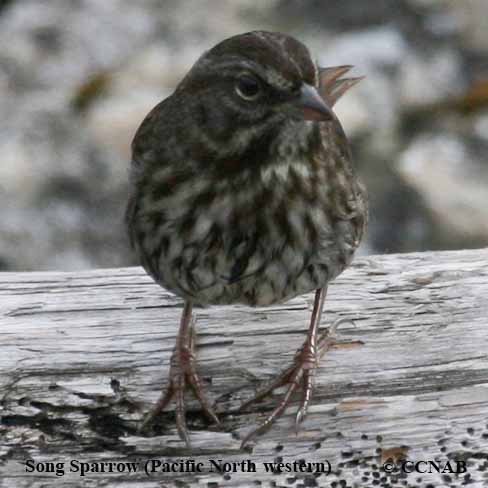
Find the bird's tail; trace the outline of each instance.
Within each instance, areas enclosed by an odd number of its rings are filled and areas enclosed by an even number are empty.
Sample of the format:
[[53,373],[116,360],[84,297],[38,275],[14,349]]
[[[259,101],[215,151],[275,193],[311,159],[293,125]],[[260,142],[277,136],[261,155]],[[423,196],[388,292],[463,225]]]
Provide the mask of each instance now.
[[347,78],[339,78],[349,71],[354,66],[348,65],[329,67],[323,68],[319,67],[319,90],[322,96],[330,105],[331,108],[345,92],[364,78],[364,76]]

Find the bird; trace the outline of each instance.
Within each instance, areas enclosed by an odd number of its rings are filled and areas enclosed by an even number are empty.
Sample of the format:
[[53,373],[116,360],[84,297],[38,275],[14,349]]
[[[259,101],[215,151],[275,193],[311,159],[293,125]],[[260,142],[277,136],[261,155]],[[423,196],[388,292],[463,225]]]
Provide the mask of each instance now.
[[132,144],[126,221],[130,242],[143,267],[156,283],[183,299],[183,309],[170,365],[168,382],[155,406],[146,416],[142,425],[146,427],[175,399],[176,428],[180,437],[191,449],[190,435],[186,423],[185,390],[192,389],[206,416],[220,428],[221,423],[206,395],[197,368],[195,349],[196,328],[194,308],[223,304],[242,304],[253,307],[282,303],[298,295],[315,291],[313,308],[305,342],[297,351],[292,364],[245,403],[244,408],[284,385],[288,388],[279,403],[263,422],[244,437],[242,447],[269,427],[284,411],[296,391],[302,394],[295,420],[297,426],[305,417],[312,395],[315,374],[320,358],[330,344],[330,334],[319,334],[319,326],[328,284],[350,264],[364,234],[368,219],[368,197],[353,167],[349,142],[333,109],[335,102],[363,77],[341,78],[352,66],[319,67],[304,44],[290,35],[278,32],[252,31],[227,38],[202,54],[170,95],[151,110],[136,131]]

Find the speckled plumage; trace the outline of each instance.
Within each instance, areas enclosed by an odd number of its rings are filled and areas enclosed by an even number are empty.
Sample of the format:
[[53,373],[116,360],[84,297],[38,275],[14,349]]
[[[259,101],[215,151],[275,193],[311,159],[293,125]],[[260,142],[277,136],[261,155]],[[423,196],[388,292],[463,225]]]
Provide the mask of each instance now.
[[[127,213],[132,242],[146,270],[162,286],[197,304],[242,303],[250,305],[268,305],[323,286],[341,272],[350,261],[362,235],[365,218],[365,200],[352,170],[347,142],[337,119],[327,123],[278,118],[271,123],[265,119],[266,133],[261,135],[259,122],[252,133],[245,132],[243,150],[226,151],[227,140],[211,139],[207,145],[203,134],[193,138],[193,133],[203,130],[191,112],[197,108],[193,103],[188,107],[185,100],[193,95],[182,94],[193,84],[191,71],[172,96],[154,109],[137,132],[133,145],[131,204]],[[262,35],[267,42],[258,53],[279,51],[292,43],[289,38]],[[231,138],[230,148],[239,135],[239,120],[222,121]],[[213,49],[227,54],[242,47],[235,38]],[[305,63],[309,78],[317,85],[316,68]],[[198,99],[203,106],[216,102],[210,92],[207,99]],[[268,78],[279,79],[281,75],[272,71]],[[303,74],[291,72],[289,78]]]
[[[324,110],[317,121],[301,103],[304,88],[319,94],[330,107],[357,79],[337,79],[348,67],[317,69],[304,45],[283,33],[253,32],[227,39],[202,55],[171,96],[155,107],[144,120],[134,137],[127,220],[131,242],[145,269],[159,284],[182,297],[186,303],[203,305],[241,303],[253,306],[269,305],[312,290],[322,289],[349,264],[364,232],[367,219],[366,196],[353,171],[348,143],[338,119]],[[259,85],[258,97],[250,103],[235,87],[246,73],[251,73]]]

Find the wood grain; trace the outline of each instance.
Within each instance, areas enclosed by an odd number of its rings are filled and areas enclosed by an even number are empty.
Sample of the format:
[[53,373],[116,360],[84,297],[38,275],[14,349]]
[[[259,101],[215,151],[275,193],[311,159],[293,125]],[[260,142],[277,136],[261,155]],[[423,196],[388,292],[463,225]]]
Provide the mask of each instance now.
[[[140,268],[108,269],[82,272],[0,273],[0,416],[0,487],[82,486],[167,487],[171,486],[236,487],[276,486],[379,487],[488,487],[488,250],[480,250],[374,256],[358,261],[329,287],[323,327],[342,317],[355,323],[343,323],[337,335],[338,344],[324,356],[318,374],[313,404],[297,435],[292,424],[297,403],[247,451],[239,451],[240,439],[278,402],[278,393],[243,414],[235,410],[263,382],[287,366],[304,339],[313,296],[302,296],[279,306],[256,309],[241,307],[215,307],[198,310],[197,341],[199,368],[225,428],[219,433],[210,425],[192,399],[188,418],[194,450],[189,453],[176,434],[173,412],[165,412],[152,432],[141,435],[137,429],[144,412],[148,410],[164,386],[182,305],[180,300],[154,284]],[[466,472],[387,474],[381,464],[388,459],[417,461],[466,462]],[[190,467],[180,472],[160,472],[169,463],[201,463],[202,473]],[[290,463],[291,472],[267,473],[264,461]],[[97,463],[87,467],[109,470],[111,465],[115,472],[89,473],[81,477],[75,462]],[[330,474],[300,471],[298,460],[304,460],[310,469],[330,465]],[[28,461],[35,469],[59,468],[59,474],[30,472]],[[147,461],[157,470],[148,476],[143,469]],[[135,462],[135,472],[128,473],[126,462]],[[226,473],[218,473],[217,465],[230,470]]]

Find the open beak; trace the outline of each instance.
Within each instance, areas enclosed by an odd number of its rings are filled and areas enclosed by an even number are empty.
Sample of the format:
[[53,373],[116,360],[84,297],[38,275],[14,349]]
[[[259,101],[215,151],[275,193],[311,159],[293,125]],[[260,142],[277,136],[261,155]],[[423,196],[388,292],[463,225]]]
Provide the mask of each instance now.
[[310,120],[323,121],[332,120],[334,117],[333,113],[327,102],[321,96],[315,87],[305,83],[303,83],[300,91],[300,95],[296,102],[296,105],[303,113],[305,120]]

